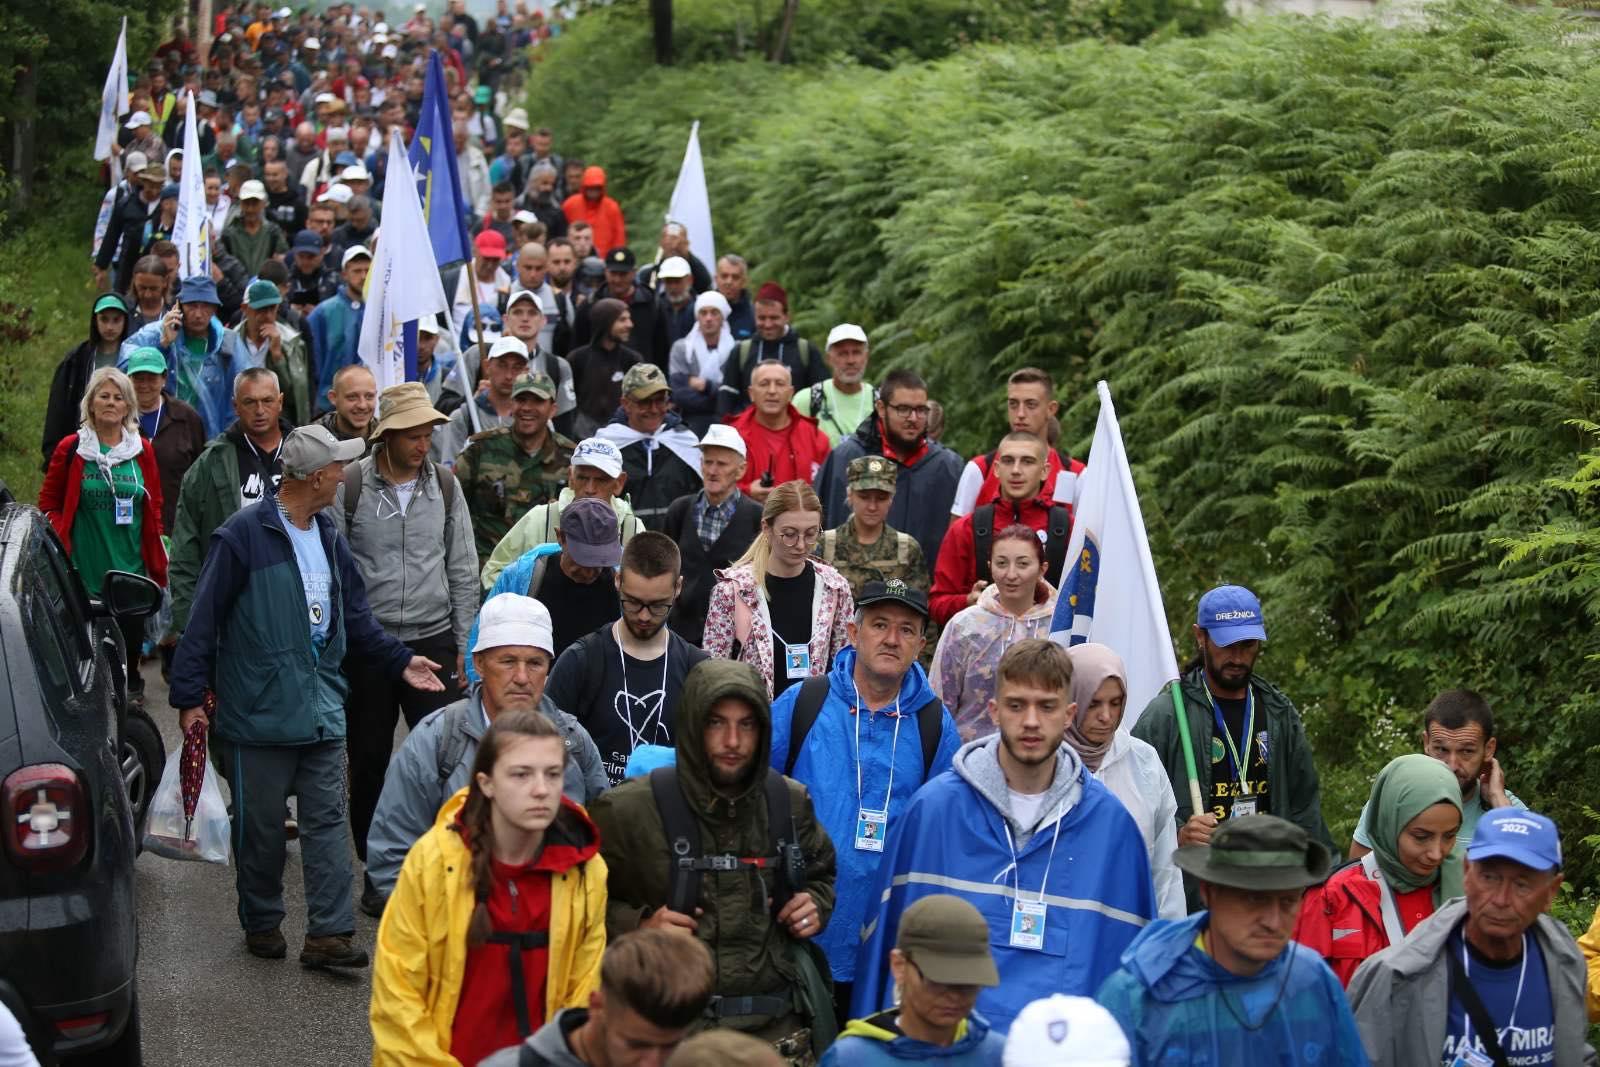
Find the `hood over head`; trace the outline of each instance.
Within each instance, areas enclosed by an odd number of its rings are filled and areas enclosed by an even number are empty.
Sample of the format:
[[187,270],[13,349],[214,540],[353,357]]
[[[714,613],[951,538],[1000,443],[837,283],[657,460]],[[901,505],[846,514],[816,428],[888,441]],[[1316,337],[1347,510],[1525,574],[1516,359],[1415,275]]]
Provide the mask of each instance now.
[[713,658],[703,661],[692,668],[685,678],[676,713],[676,759],[680,784],[692,805],[703,810],[708,808],[716,797],[704,744],[704,735],[712,707],[723,698],[738,698],[754,709],[757,725],[755,755],[747,772],[730,794],[735,799],[761,786],[767,768],[766,756],[771,750],[771,712],[765,682],[753,667],[741,662]]
[[[1280,998],[1290,984],[1284,968],[1305,968],[1308,975],[1321,960],[1291,940],[1284,951],[1253,976],[1239,976],[1223,967],[1193,944],[1199,933],[1209,925],[1209,913],[1202,911],[1180,920],[1155,920],[1141,932],[1122,954],[1121,963],[1157,1002],[1172,1004],[1223,992],[1243,1012],[1245,1025],[1255,1028],[1279,1007]],[[1313,956],[1314,963],[1301,954]]]
[[583,173],[581,183],[582,189],[599,188],[603,194],[607,183],[606,173],[602,167],[595,165],[587,166]]
[[594,302],[590,309],[591,335],[594,343],[598,343],[602,338],[609,339],[610,330],[628,307],[620,300],[610,297],[605,297]]

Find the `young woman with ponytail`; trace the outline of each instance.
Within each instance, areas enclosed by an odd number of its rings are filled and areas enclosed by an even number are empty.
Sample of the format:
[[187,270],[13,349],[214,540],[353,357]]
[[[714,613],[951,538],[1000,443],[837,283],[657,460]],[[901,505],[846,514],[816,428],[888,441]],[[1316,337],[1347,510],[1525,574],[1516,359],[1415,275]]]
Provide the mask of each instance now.
[[477,750],[470,784],[445,803],[432,829],[410,849],[379,929],[370,1017],[374,1041],[373,1065],[474,1065],[498,1049],[515,1045],[564,1008],[585,1006],[599,982],[601,957],[605,947],[606,868],[599,854],[599,833],[583,809],[561,795],[567,750],[557,727],[538,711],[503,713],[488,728]]

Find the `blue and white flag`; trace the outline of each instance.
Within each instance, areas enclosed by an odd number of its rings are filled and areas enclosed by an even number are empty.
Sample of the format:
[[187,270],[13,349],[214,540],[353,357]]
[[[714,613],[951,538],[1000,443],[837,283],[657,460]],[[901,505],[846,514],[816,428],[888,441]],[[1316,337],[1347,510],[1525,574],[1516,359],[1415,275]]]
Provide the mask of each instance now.
[[402,179],[410,170],[400,130],[391,129],[386,187],[382,204],[382,223],[366,285],[366,307],[357,350],[362,361],[373,373],[380,396],[385,388],[416,378],[416,323],[419,318],[445,311],[448,305],[428,241],[428,228],[415,185]]
[[1107,382],[1097,384],[1101,405],[1096,431],[1084,471],[1078,477],[1074,525],[1066,556],[1067,566],[1052,623],[1052,639],[1064,645],[1094,642],[1107,645],[1122,657],[1128,672],[1123,729],[1131,729],[1141,711],[1166,683],[1178,676],[1178,667],[1131,472]]
[[469,207],[462,189],[453,137],[453,125],[448,94],[441,60],[437,51],[431,51],[422,104],[409,150],[410,169],[416,174],[416,193],[420,200],[436,265],[441,268],[469,260],[473,253],[466,220]]

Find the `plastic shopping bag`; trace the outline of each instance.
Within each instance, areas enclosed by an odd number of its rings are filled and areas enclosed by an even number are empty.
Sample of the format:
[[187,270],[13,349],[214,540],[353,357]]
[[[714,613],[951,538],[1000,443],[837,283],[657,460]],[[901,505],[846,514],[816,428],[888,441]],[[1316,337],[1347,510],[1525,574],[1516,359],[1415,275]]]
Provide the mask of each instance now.
[[145,850],[170,859],[207,862],[227,865],[230,860],[230,820],[214,769],[207,759],[199,800],[187,831],[180,780],[180,765],[182,747],[171,752],[150,807],[143,845]]

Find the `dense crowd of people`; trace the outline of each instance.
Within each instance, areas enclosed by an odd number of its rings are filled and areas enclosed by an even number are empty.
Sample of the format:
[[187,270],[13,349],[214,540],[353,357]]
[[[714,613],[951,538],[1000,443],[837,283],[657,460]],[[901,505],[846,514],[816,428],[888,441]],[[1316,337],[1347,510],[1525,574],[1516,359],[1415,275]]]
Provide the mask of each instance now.
[[[1420,715],[1423,750],[1380,769],[1345,865],[1324,817],[1317,765],[1292,696],[1257,674],[1268,612],[1248,587],[1221,584],[1194,605],[1194,663],[1145,707],[1129,707],[1128,649],[1051,641],[1082,463],[1059,447],[1058,385],[1044,368],[1016,368],[1005,385],[1009,433],[971,459],[946,447],[936,389],[904,365],[874,376],[868,331],[841,321],[818,347],[791,326],[793,295],[731,253],[702,259],[679,220],[646,227],[609,194],[603,165],[563,155],[517,101],[530,58],[554,27],[519,1],[480,21],[455,0],[445,12],[224,6],[204,55],[180,30],[137,76],[96,238],[89,336],[58,367],[41,442],[47,473],[39,500],[91,595],[111,568],[147,575],[170,593],[160,625],[123,627],[135,700],[144,656],[159,657],[181,725],[209,724],[215,772],[228,783],[243,949],[283,959],[285,842],[298,837],[307,881],[306,967],[372,969],[373,1063],[384,1064],[986,1064],[1573,1065],[1589,1062],[1584,1020],[1600,1018],[1600,920],[1581,946],[1546,913],[1563,881],[1558,831],[1507,789],[1490,705],[1468,688],[1445,691]],[[418,323],[416,380],[379,391],[357,350],[393,128],[412,136],[430,55],[443,59],[474,254],[441,274],[451,309]],[[212,243],[210,274],[180,278],[172,231],[183,168],[202,168]],[[182,153],[185,92],[195,93],[202,159]],[[354,908],[382,918],[373,952],[355,942]]]

